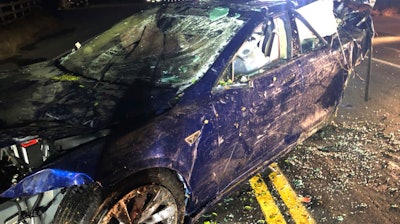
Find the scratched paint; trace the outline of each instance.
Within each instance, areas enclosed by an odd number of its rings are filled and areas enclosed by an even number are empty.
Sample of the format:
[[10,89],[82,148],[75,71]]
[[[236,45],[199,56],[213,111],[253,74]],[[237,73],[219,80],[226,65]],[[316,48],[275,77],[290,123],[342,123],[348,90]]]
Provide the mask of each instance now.
[[[2,122],[1,144],[7,144],[16,135],[25,135],[32,132],[50,139],[100,130],[104,128],[111,129],[109,136],[101,141],[87,145],[82,145],[71,153],[52,161],[51,166],[89,173],[106,188],[112,187],[117,183],[144,169],[159,167],[170,169],[179,173],[191,193],[186,210],[188,215],[194,218],[259,170],[289,151],[298,143],[314,133],[334,113],[342,96],[348,75],[365,53],[365,38],[367,33],[358,29],[339,30],[340,41],[334,38],[328,45],[317,45],[305,53],[297,32],[295,13],[290,13],[289,6],[273,8],[270,15],[261,10],[248,10],[253,6],[229,7],[229,14],[213,22],[208,18],[210,7],[198,8],[186,7],[184,3],[165,9],[157,8],[142,13],[146,19],[141,23],[134,29],[117,38],[120,43],[95,39],[89,45],[62,59],[63,63],[55,65],[49,62],[23,68],[7,75],[0,75],[1,80],[11,85],[0,88],[11,95],[0,100],[11,105],[0,109],[1,121],[11,113],[13,123]],[[287,38],[280,40],[286,50],[281,58],[279,53],[271,62],[237,80],[233,76],[232,83],[224,79],[239,50],[260,27],[272,26],[271,24],[282,25]],[[144,60],[149,63],[144,72],[136,66],[143,66],[142,63],[118,63],[123,58],[137,58],[142,54],[148,56],[154,54],[159,55],[158,60],[148,57]],[[73,82],[64,82],[50,77],[65,74],[63,66],[75,71],[81,78]],[[208,33],[215,39],[212,43],[191,29],[199,26],[200,30],[211,29]],[[150,46],[152,34],[159,34],[154,48],[140,48],[141,44]],[[194,45],[208,42],[205,48],[197,54]],[[191,31],[182,36],[170,33],[175,29],[181,31]],[[262,53],[270,53],[275,49],[273,44]],[[175,49],[181,50],[171,58],[167,56]],[[112,40],[119,32],[111,33],[107,40]],[[121,73],[116,72],[111,65],[118,65]],[[202,66],[187,67],[194,61]],[[72,60],[76,55],[78,64],[73,66]],[[98,67],[90,65],[93,61],[98,62]],[[174,16],[170,13],[159,17],[164,12],[174,12]],[[219,85],[219,80],[225,80],[225,85]],[[97,46],[102,52],[93,53]],[[116,52],[123,49],[124,56]],[[81,66],[85,60],[89,66]],[[182,11],[183,17],[175,16]],[[217,26],[225,20],[224,26]],[[69,161],[80,161],[73,164]],[[85,54],[93,56],[85,58]],[[22,91],[14,91],[16,87]]]

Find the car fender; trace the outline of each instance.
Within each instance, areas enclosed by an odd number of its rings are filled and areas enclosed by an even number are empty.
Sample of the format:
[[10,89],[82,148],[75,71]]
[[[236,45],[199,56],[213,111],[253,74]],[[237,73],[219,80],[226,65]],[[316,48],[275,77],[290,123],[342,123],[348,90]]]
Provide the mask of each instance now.
[[85,173],[73,172],[64,170],[54,169],[44,169],[30,175],[26,177],[19,182],[0,194],[1,197],[10,198],[14,198],[33,195],[47,191],[52,190],[63,187],[70,187],[76,185],[81,185],[93,182],[93,179]]
[[22,179],[0,194],[0,197],[13,198],[32,195],[45,192],[46,191],[64,187],[70,187],[74,185],[80,185],[89,183],[94,181],[96,176],[96,169],[106,141],[104,137],[103,137],[84,144],[80,145],[75,148],[52,160]]

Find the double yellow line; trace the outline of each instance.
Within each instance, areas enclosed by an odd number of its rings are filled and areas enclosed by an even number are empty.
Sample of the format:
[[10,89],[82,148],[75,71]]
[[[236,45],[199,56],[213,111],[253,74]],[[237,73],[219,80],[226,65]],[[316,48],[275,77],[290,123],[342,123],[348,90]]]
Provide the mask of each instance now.
[[[311,217],[307,210],[302,203],[284,175],[282,173],[280,169],[276,163],[272,163],[270,167],[272,171],[269,175],[269,178],[274,187],[278,192],[282,200],[286,206],[293,220],[297,224],[316,224],[315,220]],[[259,204],[264,215],[265,219],[268,224],[286,224],[285,219],[281,212],[268,188],[263,179],[260,173],[250,179],[249,182],[255,193],[256,198]]]

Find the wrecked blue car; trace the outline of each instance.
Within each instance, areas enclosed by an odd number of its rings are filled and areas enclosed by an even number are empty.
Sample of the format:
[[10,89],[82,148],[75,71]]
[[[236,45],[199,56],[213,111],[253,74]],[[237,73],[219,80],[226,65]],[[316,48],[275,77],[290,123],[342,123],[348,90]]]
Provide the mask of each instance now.
[[204,211],[252,176],[282,156],[322,127],[336,111],[348,79],[370,48],[373,33],[372,22],[368,12],[357,8],[365,3],[361,1],[237,1],[202,1],[152,5],[149,9],[125,19],[111,28],[57,59],[23,67],[15,71],[0,72],[0,126],[1,198],[0,215],[5,223],[181,223],[198,219]]

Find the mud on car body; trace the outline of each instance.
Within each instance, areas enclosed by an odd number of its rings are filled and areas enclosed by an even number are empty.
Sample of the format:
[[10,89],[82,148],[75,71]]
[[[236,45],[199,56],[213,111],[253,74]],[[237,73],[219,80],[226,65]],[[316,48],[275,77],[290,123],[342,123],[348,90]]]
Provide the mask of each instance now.
[[[204,211],[243,182],[314,133],[333,115],[343,94],[347,79],[355,66],[360,63],[370,46],[373,33],[372,22],[369,14],[347,6],[347,2],[320,1],[301,3],[289,1],[258,1],[219,3],[203,2],[158,5],[127,18],[74,51],[54,60],[23,67],[16,71],[4,71],[0,73],[1,108],[0,113],[1,204],[0,213],[6,223],[29,221],[36,223],[107,223],[111,222],[136,223],[179,223],[196,220]],[[352,1],[353,5],[363,5],[363,2]]]

